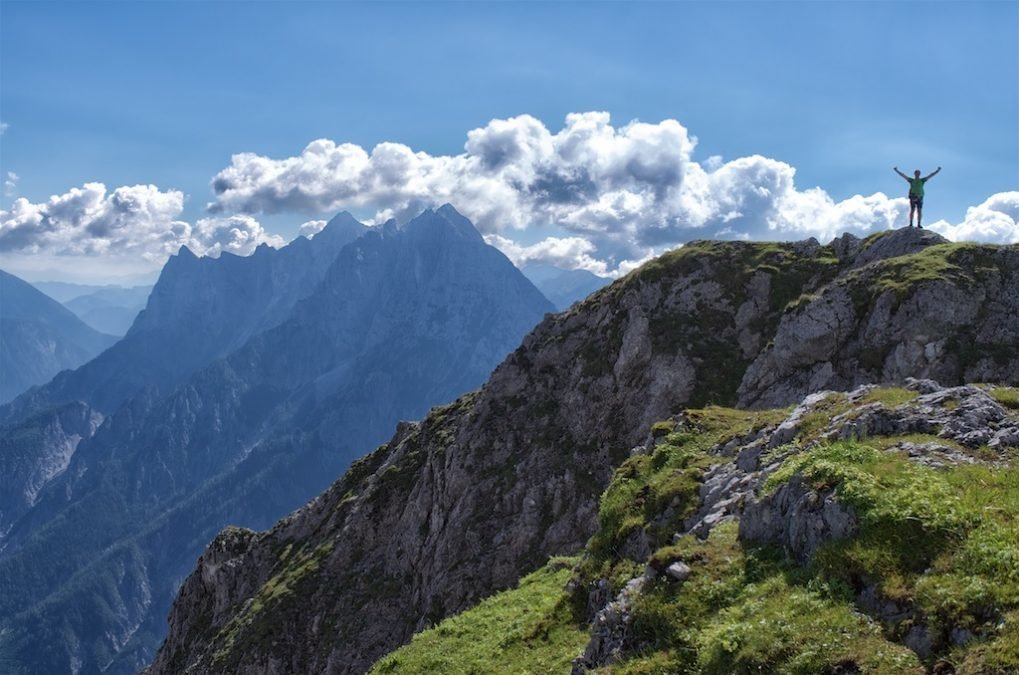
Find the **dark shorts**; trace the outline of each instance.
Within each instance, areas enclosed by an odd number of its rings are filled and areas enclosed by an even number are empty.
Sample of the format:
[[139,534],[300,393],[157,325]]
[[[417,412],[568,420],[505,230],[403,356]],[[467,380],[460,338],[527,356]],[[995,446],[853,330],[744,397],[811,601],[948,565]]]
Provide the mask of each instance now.
[[922,209],[923,203],[923,197],[921,196],[909,195],[910,208],[915,208]]

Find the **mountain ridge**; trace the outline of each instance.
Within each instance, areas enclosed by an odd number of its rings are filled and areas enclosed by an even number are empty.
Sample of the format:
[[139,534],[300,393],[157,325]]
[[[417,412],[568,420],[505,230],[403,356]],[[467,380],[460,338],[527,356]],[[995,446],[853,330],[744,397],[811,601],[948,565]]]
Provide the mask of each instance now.
[[100,333],[83,322],[72,312],[28,283],[13,275],[0,270],[0,403],[5,403],[32,386],[42,384],[62,371],[80,366],[112,345],[117,339],[113,336]]
[[335,217],[311,242],[302,237],[279,250],[264,248],[245,258],[226,253],[218,258],[198,257],[185,247],[168,260],[142,311],[114,349],[74,370],[65,373],[0,408],[0,425],[9,424],[46,407],[81,399],[103,414],[110,413],[146,385],[169,391],[199,368],[239,347],[252,335],[281,321],[296,301],[311,292],[341,248],[365,231],[365,226],[353,227],[351,216],[345,212]]
[[[973,304],[1017,338],[1019,248],[982,246],[1005,296],[953,292],[960,287],[980,286],[987,278],[931,274],[896,285],[869,286],[870,274],[915,258],[947,270],[958,249],[932,233],[901,229],[860,240],[846,235],[825,247],[812,240],[794,243],[694,242],[649,263],[562,313],[547,317],[497,369],[483,388],[417,423],[401,427],[391,441],[361,461],[317,499],[267,532],[225,531],[207,549],[173,606],[169,634],[150,672],[265,672],[282,667],[311,671],[360,672],[422,628],[465,609],[542,565],[549,556],[578,552],[597,529],[598,499],[614,472],[655,423],[692,406],[738,403],[744,378],[758,358],[775,358],[771,339],[781,331],[789,308],[811,316],[827,308],[813,298],[839,282],[856,292],[832,298],[864,326],[876,315],[902,329],[909,323],[915,295],[946,293],[956,302]],[[1005,384],[1019,382],[1017,339],[1011,339],[1000,358],[976,366]],[[929,365],[924,352],[884,354],[893,374],[921,372]],[[975,365],[960,358],[944,372],[946,384],[961,383]],[[940,333],[945,354],[963,354],[972,335],[952,344]],[[934,322],[931,330],[949,331],[955,324]],[[797,386],[783,393],[793,405]]]

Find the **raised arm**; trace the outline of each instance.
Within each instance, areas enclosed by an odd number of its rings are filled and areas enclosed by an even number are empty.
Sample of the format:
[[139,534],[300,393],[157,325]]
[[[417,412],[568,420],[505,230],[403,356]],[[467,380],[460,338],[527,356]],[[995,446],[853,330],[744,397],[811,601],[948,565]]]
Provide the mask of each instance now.
[[940,165],[938,168],[923,179],[925,181],[933,177],[939,173],[941,169]]
[[897,167],[893,167],[893,170],[906,181],[910,181],[909,177],[897,169]]

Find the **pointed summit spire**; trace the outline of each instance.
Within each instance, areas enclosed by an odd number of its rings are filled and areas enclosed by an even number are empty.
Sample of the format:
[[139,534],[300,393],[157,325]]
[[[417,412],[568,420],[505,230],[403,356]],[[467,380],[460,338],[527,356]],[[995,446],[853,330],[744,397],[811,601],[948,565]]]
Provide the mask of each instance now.
[[425,231],[437,233],[444,230],[464,239],[484,243],[484,239],[472,222],[460,214],[451,204],[447,203],[435,210],[427,209],[418,216],[409,221],[403,228],[409,232],[418,231]]

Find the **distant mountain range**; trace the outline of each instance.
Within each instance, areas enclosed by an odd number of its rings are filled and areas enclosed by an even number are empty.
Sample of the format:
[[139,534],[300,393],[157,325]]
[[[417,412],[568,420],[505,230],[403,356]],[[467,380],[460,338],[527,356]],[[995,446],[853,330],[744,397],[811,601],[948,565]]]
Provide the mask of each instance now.
[[140,286],[128,288],[111,288],[101,289],[85,295],[74,298],[63,304],[89,325],[102,332],[122,337],[128,330],[139,312],[144,308],[152,288],[151,286]]
[[138,313],[144,308],[148,297],[152,289],[152,285],[142,285],[127,287],[112,285],[90,285],[52,281],[34,282],[35,287],[59,302],[76,314],[84,322],[100,332],[120,337],[126,334]]
[[165,631],[165,616],[177,587],[210,537],[227,524],[264,528],[323,489],[353,461],[388,437],[399,420],[414,419],[483,382],[495,366],[553,306],[451,206],[426,211],[401,227],[393,223],[370,229],[343,213],[311,240],[301,238],[279,251],[264,246],[249,257],[197,258],[184,248],[167,263],[143,310],[124,339],[99,358],[0,408],[0,449],[18,469],[18,480],[0,483],[0,631],[0,660],[31,672],[135,672],[150,660]]
[[100,333],[87,325],[66,308],[16,276],[0,271],[0,403],[5,403],[32,386],[45,383],[61,371],[77,367],[90,360],[115,342],[115,336]]
[[523,266],[521,270],[559,311],[566,309],[576,302],[585,298],[592,293],[610,283],[612,279],[596,275],[586,270],[577,269],[569,270],[546,264],[532,264]]

